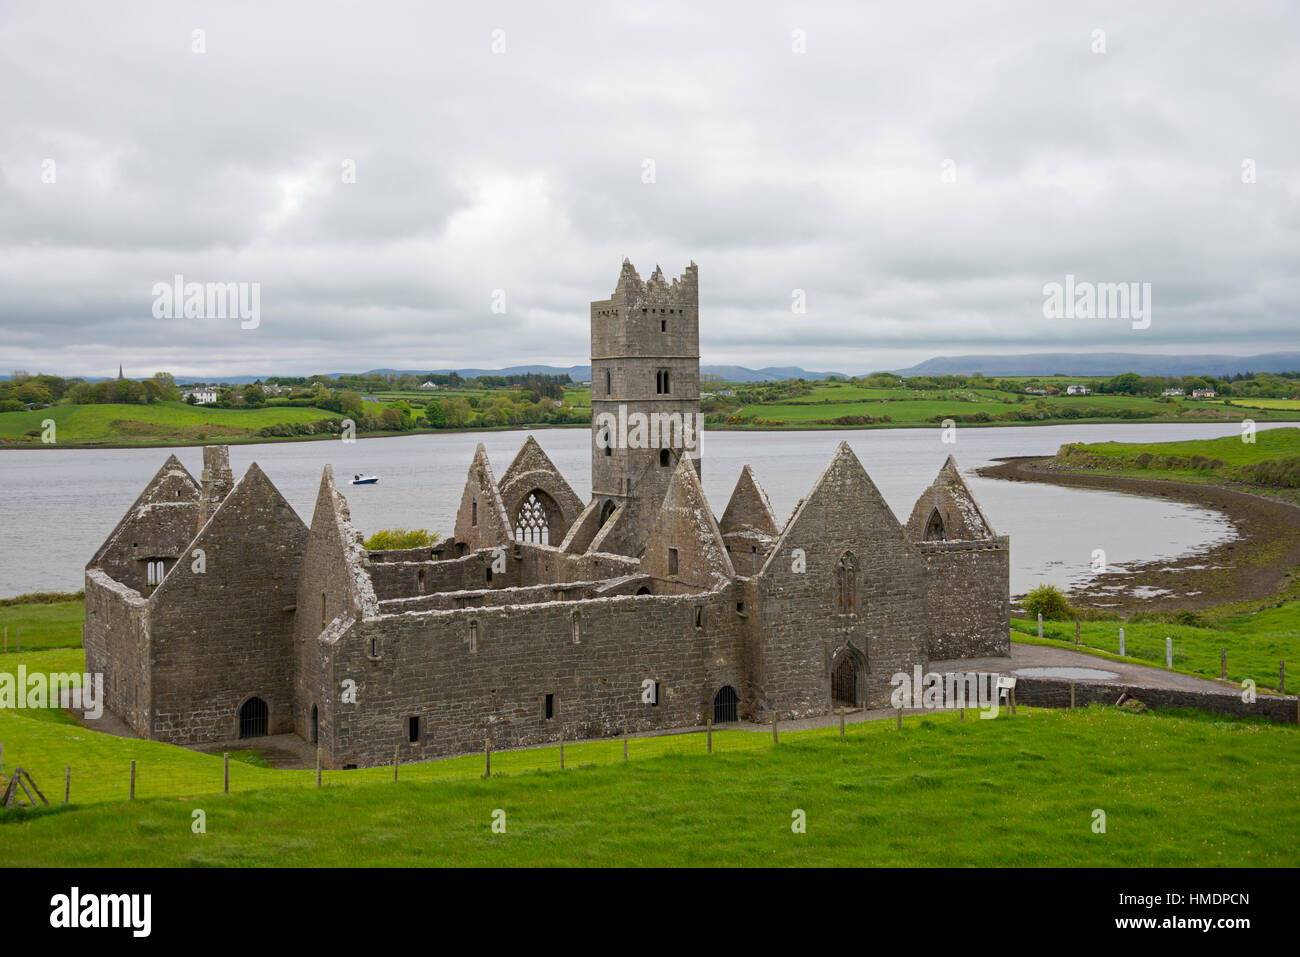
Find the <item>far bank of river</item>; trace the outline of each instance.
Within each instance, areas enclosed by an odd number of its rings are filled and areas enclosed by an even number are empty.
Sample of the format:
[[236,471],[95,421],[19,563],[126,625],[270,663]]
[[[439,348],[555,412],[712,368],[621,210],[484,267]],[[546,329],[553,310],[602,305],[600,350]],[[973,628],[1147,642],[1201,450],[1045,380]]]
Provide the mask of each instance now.
[[[1011,535],[1012,589],[1017,595],[1042,582],[1073,588],[1091,580],[1092,551],[1104,548],[1112,568],[1200,553],[1234,538],[1232,523],[1219,511],[1181,501],[1144,499],[1112,490],[1004,481],[978,476],[976,470],[1010,457],[1049,456],[1064,442],[1153,441],[1217,437],[1237,433],[1237,424],[1128,424],[959,428],[955,444],[945,443],[939,429],[813,430],[761,432],[706,430],[703,439],[703,483],[715,513],[721,515],[743,465],[749,463],[770,497],[778,523],[782,525],[816,480],[840,440],[849,442],[897,516],[905,522],[918,495],[931,482],[948,454],[954,455],[998,533]],[[231,446],[231,459],[237,476],[256,460],[306,522],[310,520],[323,466],[331,464],[348,500],[355,525],[364,535],[391,526],[450,532],[475,446],[484,443],[497,476],[502,474],[530,430],[445,432],[354,442],[301,442]],[[49,449],[40,454],[0,454],[0,485],[6,492],[4,538],[0,553],[0,597],[35,591],[72,591],[82,586],[82,568],[169,453],[160,449]],[[537,429],[538,440],[581,498],[589,496],[591,454],[589,428]],[[187,446],[173,451],[194,476],[201,471],[201,449]],[[378,486],[349,486],[346,479],[358,471],[381,477]]]

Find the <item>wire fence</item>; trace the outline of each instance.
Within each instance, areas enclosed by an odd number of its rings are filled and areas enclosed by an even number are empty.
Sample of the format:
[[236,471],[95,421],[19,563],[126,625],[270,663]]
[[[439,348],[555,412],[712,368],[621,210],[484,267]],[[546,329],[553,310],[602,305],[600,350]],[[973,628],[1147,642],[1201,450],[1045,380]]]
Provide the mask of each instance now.
[[[163,743],[109,736],[52,718],[19,717],[0,712],[0,796],[19,767],[25,772],[51,806],[226,793],[235,794],[282,788],[344,787],[388,781],[429,782],[465,780],[574,769],[673,756],[727,755],[764,751],[774,746],[774,731],[756,726],[711,728],[623,738],[558,742],[554,744],[413,762],[394,761],[384,766],[344,770],[270,766],[261,742],[251,742],[253,750],[205,753]],[[895,728],[894,721],[858,721],[810,729],[778,729],[779,740],[839,736],[852,737]],[[312,763],[312,745],[301,744],[294,764]],[[12,789],[14,805],[27,803],[20,783]]]

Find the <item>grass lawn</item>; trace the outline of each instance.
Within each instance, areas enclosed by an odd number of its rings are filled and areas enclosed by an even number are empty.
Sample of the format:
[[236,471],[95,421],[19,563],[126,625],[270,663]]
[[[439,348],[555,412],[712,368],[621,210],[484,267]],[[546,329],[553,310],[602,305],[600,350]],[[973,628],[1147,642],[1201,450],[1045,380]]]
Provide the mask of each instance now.
[[54,419],[57,444],[84,444],[147,445],[168,442],[213,440],[234,441],[251,436],[261,428],[281,423],[311,422],[338,415],[319,408],[278,406],[255,409],[217,409],[192,406],[182,402],[161,402],[148,405],[128,404],[108,404],[64,406],[20,412],[0,413],[0,438],[18,443],[41,444],[40,438],[25,436],[28,430],[40,430],[44,419]]
[[17,649],[20,630],[22,648],[28,649],[69,648],[81,645],[81,627],[84,620],[84,599],[77,599],[59,602],[10,605],[0,605],[0,629],[7,629],[8,651]]
[[[1234,682],[1253,678],[1259,690],[1277,691],[1280,660],[1286,660],[1291,673],[1287,685],[1292,695],[1300,684],[1300,601],[1292,601],[1251,614],[1229,617],[1213,622],[1216,627],[1197,627],[1156,622],[1088,621],[1080,622],[1080,650],[1095,649],[1118,656],[1118,632],[1121,625],[1125,630],[1126,657],[1139,663],[1165,666],[1165,637],[1173,637],[1174,671],[1214,678],[1220,676],[1220,648],[1228,648],[1228,678]],[[1074,622],[1044,620],[1044,639],[1074,647]],[[1037,638],[1037,620],[1012,619],[1012,639]]]
[[[321,790],[301,785],[313,772],[273,772],[232,761],[232,787],[257,791],[227,795],[178,786],[172,796],[81,805],[75,766],[71,807],[0,814],[0,864],[7,866],[301,866],[305,865],[642,866],[1152,866],[1229,865],[1296,866],[1300,861],[1300,732],[1294,727],[1179,713],[1135,714],[1105,707],[1071,712],[1022,709],[1019,717],[959,722],[953,714],[908,718],[900,734],[889,721],[851,726],[843,743],[834,729],[786,734],[774,749],[764,733],[723,732],[715,736],[715,754],[705,755],[701,734],[675,738],[678,753],[650,757],[635,751],[661,739],[633,739],[634,760],[622,763],[620,741],[565,749],[570,770],[524,771],[509,767],[483,781],[478,758],[404,767],[398,784],[388,769],[329,773]],[[164,750],[206,764],[205,789],[220,778],[220,761],[162,745],[115,742],[141,756],[141,783],[158,774]],[[62,773],[49,779],[34,771],[37,782],[61,801]],[[52,723],[16,719],[67,739],[75,733]],[[737,735],[756,743],[744,753],[717,745]],[[206,814],[206,834],[191,832],[194,809]],[[806,834],[792,833],[794,811],[806,813]],[[505,811],[506,833],[491,831],[495,810]],[[1106,813],[1106,833],[1092,833],[1096,809]],[[433,775],[460,762],[466,773]]]

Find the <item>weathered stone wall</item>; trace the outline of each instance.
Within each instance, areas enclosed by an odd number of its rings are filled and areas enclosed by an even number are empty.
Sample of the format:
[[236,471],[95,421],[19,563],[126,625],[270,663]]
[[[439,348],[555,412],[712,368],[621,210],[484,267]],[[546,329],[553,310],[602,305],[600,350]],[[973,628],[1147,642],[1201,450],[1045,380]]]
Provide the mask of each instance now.
[[147,562],[162,560],[169,572],[194,536],[196,523],[200,513],[200,491],[193,479],[174,455],[169,457],[145,488],[87,566],[102,570],[111,578],[144,596],[149,594]]
[[[755,582],[756,601],[753,609],[757,658],[754,681],[763,711],[794,718],[827,712],[831,707],[831,669],[841,653],[853,657],[858,675],[857,699],[870,707],[888,706],[891,675],[924,663],[927,636],[926,569],[918,549],[906,538],[898,521],[846,443],[841,444],[831,462],[792,519]],[[840,612],[840,562],[849,555],[855,560],[852,612]]]
[[[710,714],[715,693],[728,683],[747,701],[746,661],[739,618],[727,612],[731,594],[668,598],[641,596],[533,606],[524,613],[506,608],[436,612],[363,620],[328,647],[335,681],[357,680],[358,703],[347,706],[318,688],[318,697],[330,702],[328,767],[391,763],[395,746],[404,761],[482,750],[486,734],[499,749],[555,742],[563,732],[569,740],[699,724]],[[642,681],[659,682],[659,704],[642,703]],[[408,719],[420,717],[420,743],[408,743]],[[477,650],[469,650],[469,627],[477,622]],[[544,718],[546,694],[553,694],[554,718]],[[574,642],[574,613],[578,613],[579,639]],[[695,627],[697,606],[702,627]],[[372,640],[379,658],[371,658]]]
[[151,679],[149,636],[149,603],[134,590],[115,581],[102,571],[92,568],[85,575],[85,610],[84,643],[87,673],[102,674],[106,709],[123,719],[134,731],[146,737],[150,735]]
[[[298,581],[294,625],[296,732],[310,743],[318,736],[323,746],[328,744],[332,730],[329,723],[332,713],[320,696],[337,699],[342,691],[332,676],[331,645],[361,617],[379,615],[379,605],[370,577],[375,568],[351,523],[347,502],[336,488],[330,467],[323,472]],[[319,714],[314,726],[312,720],[313,706]]]
[[383,614],[402,614],[410,612],[498,606],[525,605],[556,601],[576,601],[594,597],[605,582],[586,582],[582,583],[562,583],[492,589],[456,591],[380,601],[380,609]]
[[[1264,718],[1281,723],[1297,723],[1297,698],[1293,696],[1258,695],[1254,703],[1243,702],[1240,693],[1228,691],[1223,693],[1142,687],[1124,684],[1091,682],[1074,682],[1075,704],[1079,707],[1094,704],[1115,705],[1123,694],[1137,699],[1151,708],[1186,709],[1246,718]],[[1019,677],[1014,691],[1017,705],[1066,708],[1070,705],[1070,681],[1063,679],[1033,678]]]
[[926,648],[929,659],[948,659],[1010,654],[1009,622],[1009,539],[1004,536],[982,542],[922,542],[919,547],[927,566],[927,608],[931,629]]
[[247,699],[258,696],[269,705],[269,733],[293,732],[293,623],[298,577],[308,533],[301,520],[255,463],[221,504],[192,545],[204,553],[204,571],[196,572],[191,561],[178,564],[150,598],[154,714],[152,738],[187,744],[238,738],[238,710]]

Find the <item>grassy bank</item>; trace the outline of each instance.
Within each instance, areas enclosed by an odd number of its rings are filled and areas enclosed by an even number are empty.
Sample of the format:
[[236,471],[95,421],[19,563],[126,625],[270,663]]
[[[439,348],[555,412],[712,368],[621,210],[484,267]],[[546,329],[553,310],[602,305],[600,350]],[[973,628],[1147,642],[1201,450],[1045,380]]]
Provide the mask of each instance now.
[[1249,443],[1240,436],[1162,443],[1126,443],[1112,442],[1064,445],[1056,454],[1055,462],[1065,468],[1114,470],[1131,474],[1147,472],[1161,479],[1205,481],[1230,481],[1281,487],[1300,487],[1300,428],[1276,428],[1257,432]]
[[[1096,650],[1111,655],[1119,655],[1119,627],[1125,628],[1126,660],[1163,667],[1166,659],[1165,637],[1173,638],[1173,671],[1217,679],[1220,675],[1220,650],[1227,648],[1227,676],[1232,682],[1254,679],[1259,690],[1277,691],[1279,680],[1279,661],[1286,660],[1291,671],[1287,684],[1292,695],[1300,685],[1300,601],[1293,600],[1249,614],[1230,615],[1220,618],[1204,614],[1200,626],[1152,621],[1080,621],[1080,650]],[[1044,621],[1044,639],[1075,649],[1075,626],[1073,621]],[[1037,638],[1037,621],[1012,618],[1012,638],[1018,642]]]

